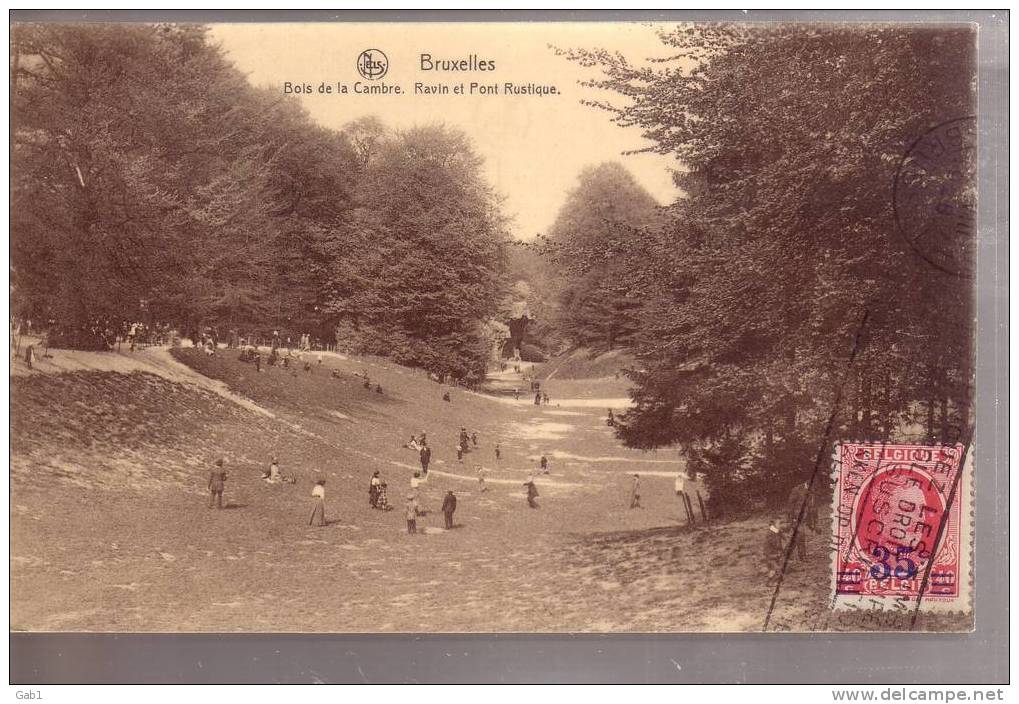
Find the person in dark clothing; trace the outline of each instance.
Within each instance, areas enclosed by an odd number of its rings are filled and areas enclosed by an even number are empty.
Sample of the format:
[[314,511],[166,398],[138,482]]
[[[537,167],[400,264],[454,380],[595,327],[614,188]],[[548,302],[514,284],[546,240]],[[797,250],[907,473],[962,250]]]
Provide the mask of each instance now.
[[453,515],[457,506],[457,501],[453,491],[449,490],[444,499],[442,506],[442,511],[444,515],[445,523],[445,527],[448,531],[453,528]]
[[496,444],[494,452],[495,452],[496,461],[501,460],[501,448],[499,444]]
[[380,384],[376,384],[375,390],[376,394],[382,395],[383,394],[383,390]]
[[223,468],[224,462],[222,458],[215,460],[215,466],[210,473],[208,486],[210,493],[209,504],[209,508],[213,508],[214,503],[218,509],[223,509],[223,497],[224,485],[226,478],[226,473]]
[[443,402],[451,402],[451,400],[449,392],[445,392],[442,397]]
[[549,474],[548,467],[548,460],[546,456],[542,455],[540,459],[540,466],[542,474]]
[[[791,491],[786,506],[786,518],[790,533],[795,529],[795,541],[798,559],[806,559],[806,527],[816,532],[817,513],[809,486],[809,481],[796,485]],[[798,524],[801,509],[806,503],[803,516],[803,522]]]
[[261,356],[259,353],[255,353],[254,358],[254,360],[256,368],[256,372],[260,372],[261,362]]
[[383,481],[379,486],[376,501],[376,509],[384,511],[388,511],[392,509],[388,501],[388,492],[387,483]]
[[542,397],[540,392],[539,392],[535,394],[534,404],[536,405],[540,405]]
[[527,498],[528,506],[535,509],[540,507],[535,500],[539,495],[539,494],[533,481],[527,481],[524,485],[527,489]]
[[427,474],[431,456],[431,452],[430,448],[425,441],[422,441],[419,456],[423,474]]
[[371,508],[378,508],[378,496],[379,488],[381,485],[380,470],[375,470],[370,480],[369,493],[369,504]]
[[794,486],[789,495],[787,502],[787,517],[794,522],[798,520],[801,507],[805,506],[803,519],[806,526],[812,531],[817,532],[818,510],[808,480]]

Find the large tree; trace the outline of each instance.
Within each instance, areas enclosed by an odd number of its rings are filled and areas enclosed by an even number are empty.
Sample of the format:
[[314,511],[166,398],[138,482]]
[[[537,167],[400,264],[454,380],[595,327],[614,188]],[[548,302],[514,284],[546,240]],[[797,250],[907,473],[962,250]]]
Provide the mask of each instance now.
[[339,321],[339,342],[357,351],[388,355],[396,360],[459,378],[482,377],[490,354],[482,325],[494,313],[503,291],[503,270],[507,243],[505,223],[496,197],[481,172],[482,163],[465,134],[442,125],[416,128],[377,139],[358,182],[358,208],[348,230],[337,233],[331,246],[354,253],[350,258],[335,257],[328,285],[328,313]]
[[[643,372],[634,375],[636,407],[624,417],[619,433],[628,444],[644,448],[677,444],[731,503],[776,493],[811,472],[836,437],[914,439],[964,437],[971,421],[973,308],[971,280],[924,260],[900,235],[893,208],[897,170],[908,147],[933,126],[972,114],[974,103],[974,34],[966,27],[930,29],[904,26],[700,25],[679,27],[660,36],[674,58],[661,64],[639,65],[604,50],[567,52],[573,58],[605,72],[591,84],[625,95],[624,104],[596,103],[622,125],[639,126],[658,152],[676,156],[685,168],[676,178],[687,195],[673,206],[671,222],[660,230],[606,246],[600,260],[625,261],[630,294],[646,301],[634,345]],[[965,267],[969,254],[964,244],[953,253]],[[925,426],[911,426],[919,411]]]
[[68,344],[90,345],[97,322],[114,325],[125,319],[151,318],[190,327],[200,323],[239,326],[311,325],[323,265],[319,241],[349,217],[357,156],[344,137],[314,126],[294,100],[254,88],[207,39],[204,27],[187,25],[44,25],[15,25],[11,43],[12,117],[12,254],[19,298],[27,315],[54,322]]
[[599,257],[608,243],[627,240],[637,231],[654,226],[658,216],[658,204],[620,163],[609,162],[584,169],[578,177],[578,184],[569,194],[548,234],[541,240],[544,250],[557,264],[557,275],[545,284],[559,301],[558,320],[561,331],[574,345],[603,351],[626,344],[637,329],[637,314],[641,300],[630,295],[622,264],[611,258]]

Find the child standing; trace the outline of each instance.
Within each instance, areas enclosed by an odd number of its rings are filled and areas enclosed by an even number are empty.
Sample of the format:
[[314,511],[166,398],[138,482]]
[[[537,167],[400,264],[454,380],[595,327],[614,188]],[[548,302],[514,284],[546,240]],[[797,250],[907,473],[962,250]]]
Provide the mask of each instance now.
[[418,506],[415,494],[408,494],[405,513],[405,517],[407,521],[407,530],[408,534],[416,534],[417,532],[416,520],[418,511]]
[[223,497],[224,485],[226,478],[226,473],[223,468],[224,460],[220,458],[215,461],[215,466],[211,472],[208,487],[210,492],[209,509],[215,503],[218,509],[223,509]]
[[324,487],[326,483],[326,479],[319,479],[312,491],[313,503],[313,510],[308,524],[322,527],[327,525],[325,517],[324,506],[325,491]]

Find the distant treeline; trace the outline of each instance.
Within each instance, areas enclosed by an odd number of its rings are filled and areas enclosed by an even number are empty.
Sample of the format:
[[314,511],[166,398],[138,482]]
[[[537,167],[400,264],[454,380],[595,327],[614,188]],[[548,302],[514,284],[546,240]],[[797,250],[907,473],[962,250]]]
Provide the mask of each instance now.
[[253,334],[278,330],[295,338],[306,332],[319,339],[353,350],[385,354],[401,362],[460,377],[482,370],[491,346],[483,325],[502,298],[506,232],[496,199],[480,174],[480,160],[464,134],[438,125],[394,133],[374,118],[361,119],[339,132],[316,126],[293,97],[253,87],[210,40],[205,27],[185,25],[14,25],[11,38],[12,270],[14,312],[55,330],[64,345],[96,347],[95,330],[135,321],[193,329],[207,326]]

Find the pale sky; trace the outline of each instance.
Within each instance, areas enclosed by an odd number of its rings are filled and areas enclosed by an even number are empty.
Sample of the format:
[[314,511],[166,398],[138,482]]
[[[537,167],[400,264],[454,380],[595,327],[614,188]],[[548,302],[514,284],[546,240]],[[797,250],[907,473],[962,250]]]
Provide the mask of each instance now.
[[[631,62],[668,54],[647,23],[390,23],[214,24],[211,36],[224,47],[230,60],[257,86],[291,83],[346,83],[352,91],[345,95],[299,95],[312,117],[324,126],[338,129],[358,117],[374,114],[395,129],[438,122],[460,128],[470,136],[483,159],[490,184],[505,198],[503,211],[513,219],[512,235],[528,239],[548,229],[584,166],[614,160],[622,162],[662,205],[671,202],[677,196],[669,171],[675,160],[654,154],[622,156],[622,152],[647,145],[636,128],[621,128],[609,121],[609,113],[579,104],[581,98],[620,100],[609,93],[580,87],[576,81],[598,75],[597,69],[586,69],[553,54],[549,43],[564,48],[605,48],[622,52]],[[555,84],[562,94],[549,96],[477,95],[414,95],[415,82],[433,83],[486,83]],[[463,59],[473,55],[496,63],[495,71],[454,72],[420,71],[420,56],[424,52],[436,59]],[[383,50],[390,61],[387,75],[381,81],[363,81],[355,68],[360,51],[371,48]],[[403,95],[354,95],[354,81],[403,87]]]

